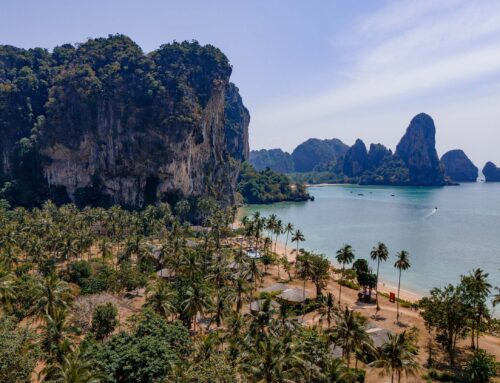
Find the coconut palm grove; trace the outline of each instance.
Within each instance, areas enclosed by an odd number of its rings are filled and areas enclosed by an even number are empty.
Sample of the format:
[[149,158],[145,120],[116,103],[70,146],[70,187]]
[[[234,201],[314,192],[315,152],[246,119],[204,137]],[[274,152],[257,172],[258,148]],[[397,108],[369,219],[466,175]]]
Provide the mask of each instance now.
[[[363,382],[370,375],[392,381],[434,381],[489,382],[496,376],[498,367],[495,357],[482,348],[483,337],[498,333],[498,320],[490,315],[491,306],[499,302],[498,289],[488,284],[488,272],[478,269],[462,276],[459,284],[434,289],[418,303],[397,299],[396,331],[387,331],[379,338],[372,324],[389,315],[388,298],[377,290],[377,275],[368,266],[367,259],[354,254],[349,244],[339,250],[336,257],[342,268],[334,268],[325,256],[302,249],[307,239],[293,224],[283,222],[276,216],[263,217],[258,213],[244,217],[235,225],[236,208],[221,207],[214,199],[200,199],[194,208],[184,199],[172,208],[165,203],[130,212],[119,207],[78,209],[75,205],[56,206],[50,201],[35,209],[1,207],[0,330],[0,377],[3,382]],[[411,255],[404,251],[394,253],[381,243],[375,244],[371,256],[382,262],[394,262],[394,272],[402,276],[411,266]],[[349,297],[358,291],[364,310],[353,308]],[[418,315],[424,326],[409,325],[407,312]],[[198,226],[189,222],[190,211],[196,211]]]

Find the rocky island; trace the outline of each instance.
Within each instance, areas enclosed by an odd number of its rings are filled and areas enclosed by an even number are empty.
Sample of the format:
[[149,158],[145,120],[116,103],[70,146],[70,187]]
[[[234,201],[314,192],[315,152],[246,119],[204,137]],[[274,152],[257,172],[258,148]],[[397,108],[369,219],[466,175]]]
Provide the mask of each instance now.
[[500,168],[498,168],[495,164],[491,162],[487,162],[484,167],[482,171],[485,177],[485,181],[488,182],[500,182]]
[[444,167],[445,171],[445,176],[450,178],[452,181],[461,182],[476,182],[478,175],[478,169],[467,156],[462,150],[455,149],[447,152],[441,157],[441,161]]
[[[444,168],[440,161],[435,148],[435,138],[436,130],[433,119],[425,113],[420,113],[412,119],[404,135],[397,146],[395,153],[381,144],[371,144],[368,151],[364,142],[359,138],[351,148],[338,139],[326,140],[310,139],[299,145],[292,154],[294,173],[290,176],[297,181],[309,183],[334,182],[345,183],[356,183],[368,185],[401,185],[424,186],[442,186],[450,182],[445,179]],[[273,163],[265,163],[266,150],[261,150],[257,153],[252,151],[250,155],[250,162],[256,166],[263,168],[268,167],[276,171],[281,171]],[[283,155],[288,154],[280,150]]]

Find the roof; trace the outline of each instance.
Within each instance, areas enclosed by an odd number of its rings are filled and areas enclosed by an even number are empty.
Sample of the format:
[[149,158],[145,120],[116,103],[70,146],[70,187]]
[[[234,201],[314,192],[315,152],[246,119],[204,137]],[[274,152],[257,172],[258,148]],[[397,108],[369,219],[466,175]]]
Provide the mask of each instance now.
[[393,332],[387,329],[375,327],[367,330],[367,333],[373,341],[375,347],[379,348],[387,341],[389,333],[390,334],[394,334]]
[[[263,299],[260,299],[262,300],[258,300],[251,302],[250,307],[250,311],[253,312],[259,312],[263,306],[265,301],[267,300]],[[270,303],[271,308],[278,309],[280,306],[281,305],[277,302],[273,300],[271,300]]]
[[276,283],[272,285],[265,288],[260,289],[261,292],[282,292],[285,290],[289,289],[289,285],[287,284],[280,283]]
[[164,268],[156,272],[157,276],[163,278],[171,278],[175,276],[173,272],[173,271],[170,270],[166,268]]
[[295,288],[289,288],[281,292],[277,297],[286,301],[294,303],[302,303],[309,298],[309,295],[306,290],[305,295],[303,289]]

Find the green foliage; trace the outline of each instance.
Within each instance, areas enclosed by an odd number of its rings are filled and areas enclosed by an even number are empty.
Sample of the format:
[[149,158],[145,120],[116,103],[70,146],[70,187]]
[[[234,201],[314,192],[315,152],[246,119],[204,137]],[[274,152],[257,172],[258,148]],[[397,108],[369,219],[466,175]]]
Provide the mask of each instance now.
[[115,305],[109,302],[108,303],[101,305],[96,306],[93,313],[92,320],[92,330],[96,337],[96,339],[102,339],[112,333],[116,326],[118,322],[117,317],[118,311]]
[[92,272],[91,264],[87,261],[84,260],[71,263],[69,267],[69,278],[70,282],[77,284],[81,287],[85,280],[91,276]]
[[31,382],[31,375],[34,369],[37,360],[41,355],[40,349],[37,347],[35,334],[30,331],[27,327],[20,325],[16,327],[16,323],[10,318],[4,316],[0,318],[0,381],[3,383],[27,383]]
[[181,324],[169,324],[159,316],[147,309],[137,320],[131,332],[127,333],[123,332],[110,338],[103,343],[95,343],[88,341],[84,356],[91,360],[94,365],[106,374],[105,382],[114,383],[147,383],[160,380],[166,377],[174,365],[180,361],[191,349],[191,340],[187,330]]
[[251,204],[264,204],[283,201],[306,201],[311,198],[302,184],[292,184],[289,178],[285,175],[276,173],[268,169],[258,172],[248,163],[243,163],[240,170],[240,175],[238,183],[238,191],[243,197],[243,202]]
[[477,350],[471,360],[466,363],[463,370],[463,376],[466,382],[471,383],[486,383],[490,382],[494,378],[498,376],[498,372],[500,368],[500,364],[496,360],[495,356],[489,354],[483,350]]

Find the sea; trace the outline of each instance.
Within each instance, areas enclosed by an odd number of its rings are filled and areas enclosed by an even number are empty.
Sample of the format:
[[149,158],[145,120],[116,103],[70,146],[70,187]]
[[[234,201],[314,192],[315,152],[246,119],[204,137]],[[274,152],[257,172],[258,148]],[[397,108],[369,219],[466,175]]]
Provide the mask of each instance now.
[[326,255],[335,264],[334,258],[337,250],[345,244],[349,244],[353,247],[356,257],[368,259],[374,271],[377,267],[370,259],[370,250],[379,242],[386,243],[391,256],[380,268],[380,281],[397,287],[398,273],[394,266],[397,251],[406,250],[410,255],[411,268],[402,274],[401,288],[426,296],[432,287],[442,287],[449,283],[458,283],[461,275],[465,275],[475,268],[480,268],[489,274],[489,282],[494,286],[500,286],[500,183],[477,182],[445,187],[405,187],[337,185],[311,186],[307,190],[314,197],[314,201],[302,202],[286,202],[267,205],[256,205],[246,206],[240,211],[240,215],[251,214],[259,210],[264,217],[274,213],[285,223],[290,222],[304,233],[306,241],[300,244],[305,249]]

